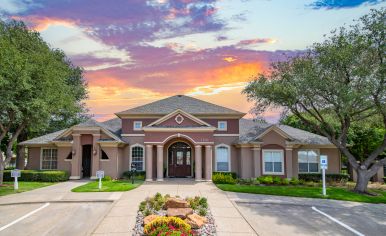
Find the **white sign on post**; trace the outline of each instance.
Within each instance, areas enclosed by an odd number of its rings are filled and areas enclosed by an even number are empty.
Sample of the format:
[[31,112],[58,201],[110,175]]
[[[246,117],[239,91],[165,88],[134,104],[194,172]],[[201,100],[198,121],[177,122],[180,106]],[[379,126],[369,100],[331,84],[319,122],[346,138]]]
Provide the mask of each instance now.
[[15,169],[11,171],[11,177],[14,177],[14,190],[18,190],[18,178],[21,177],[21,173],[20,170],[16,169]]
[[326,184],[325,175],[325,171],[328,167],[328,159],[327,155],[320,155],[320,167],[322,170],[322,174],[323,190],[323,194],[325,197],[326,193]]
[[98,184],[99,190],[102,188],[102,181],[101,181],[103,177],[104,179],[104,172],[103,170],[99,170],[96,172],[96,176],[99,180],[99,186]]

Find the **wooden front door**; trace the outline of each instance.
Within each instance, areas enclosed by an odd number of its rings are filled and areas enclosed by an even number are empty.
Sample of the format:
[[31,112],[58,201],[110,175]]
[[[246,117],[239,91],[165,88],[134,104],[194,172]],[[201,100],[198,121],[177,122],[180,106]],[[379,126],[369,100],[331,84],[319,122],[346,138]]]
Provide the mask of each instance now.
[[91,175],[91,159],[92,149],[92,145],[83,145],[82,149],[82,177],[85,178],[90,177]]
[[168,152],[168,176],[171,177],[185,177],[192,176],[191,171],[192,160],[192,156],[191,147],[187,144],[183,142],[176,142],[169,147]]

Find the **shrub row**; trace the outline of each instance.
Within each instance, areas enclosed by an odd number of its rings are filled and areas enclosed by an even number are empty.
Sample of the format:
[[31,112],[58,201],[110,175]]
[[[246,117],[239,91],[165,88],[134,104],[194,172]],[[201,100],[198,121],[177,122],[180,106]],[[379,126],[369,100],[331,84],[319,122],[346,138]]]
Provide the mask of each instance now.
[[[137,179],[139,179],[144,180],[145,178],[146,172],[144,171],[136,171],[135,174],[134,178],[135,177]],[[126,179],[131,179],[132,172],[130,171],[125,171],[123,174],[123,178]]]
[[[322,180],[322,174],[318,173],[310,173],[308,174],[300,174],[298,175],[300,180],[309,181],[318,182]],[[337,182],[344,181],[348,181],[350,176],[347,174],[326,174],[326,181],[333,181]]]
[[218,184],[235,184],[237,179],[233,178],[232,174],[228,173],[217,172],[218,173],[214,172],[216,173],[213,173],[212,178],[213,183]]
[[237,175],[236,172],[213,172],[212,176],[213,175],[218,174],[228,175],[232,176],[233,179],[237,179]]
[[[29,182],[33,181],[48,182],[56,182],[65,181],[69,179],[69,173],[66,171],[59,171],[55,170],[51,171],[28,170],[27,170],[21,170],[21,177],[17,180]],[[13,181],[14,179],[11,175],[11,170],[5,170],[4,173],[4,181]]]

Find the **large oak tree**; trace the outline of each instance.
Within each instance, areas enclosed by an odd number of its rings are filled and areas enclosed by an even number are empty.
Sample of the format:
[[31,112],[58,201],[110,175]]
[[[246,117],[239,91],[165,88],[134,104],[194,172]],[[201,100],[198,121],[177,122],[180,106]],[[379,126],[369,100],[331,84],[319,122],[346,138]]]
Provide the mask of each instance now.
[[386,12],[384,8],[378,10],[372,10],[369,14],[364,16],[354,25],[340,28],[334,31],[321,43],[315,43],[303,54],[283,62],[274,63],[269,74],[265,75],[260,75],[254,80],[248,84],[244,91],[249,99],[256,102],[255,111],[259,114],[269,107],[281,107],[298,117],[303,123],[327,138],[347,157],[351,166],[358,174],[355,191],[362,193],[366,192],[369,179],[386,163],[386,158],[380,159],[379,156],[386,150],[386,134],[384,132],[381,144],[374,148],[366,158],[358,163],[362,159],[357,157],[348,149],[348,132],[353,125],[359,125],[371,117],[381,117],[383,127],[386,128],[386,93],[385,62],[386,51],[385,36],[386,29],[385,24]]
[[2,184],[3,178],[3,170],[13,155],[14,144],[22,132],[33,132],[38,133],[43,130],[47,130],[50,124],[57,122],[62,122],[63,116],[69,117],[69,121],[77,118],[85,111],[85,107],[82,101],[87,97],[86,84],[82,76],[82,69],[73,65],[63,52],[57,49],[52,49],[41,37],[38,32],[29,30],[22,22],[16,21],[10,21],[6,22],[0,21],[0,143],[5,144],[5,151],[0,153],[0,184]]

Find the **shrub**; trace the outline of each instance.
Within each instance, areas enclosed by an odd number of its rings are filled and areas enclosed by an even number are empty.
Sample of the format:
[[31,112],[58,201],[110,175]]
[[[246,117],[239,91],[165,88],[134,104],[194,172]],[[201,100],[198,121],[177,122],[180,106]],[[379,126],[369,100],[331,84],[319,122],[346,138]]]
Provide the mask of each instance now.
[[[134,179],[144,180],[145,178],[146,172],[144,171],[136,171],[134,177],[136,178]],[[131,173],[132,175],[131,171],[126,171],[122,174],[122,178],[127,179],[131,179]]]
[[[65,181],[69,179],[69,173],[66,171],[53,170],[48,171],[32,170],[21,170],[21,177],[17,179],[20,181],[33,182],[31,181],[52,182],[56,182]],[[11,170],[5,170],[4,173],[4,181],[12,181],[15,179],[11,177]]]
[[289,185],[290,184],[290,180],[286,178],[284,178],[281,180],[281,184],[284,185]]
[[139,210],[140,211],[142,212],[146,209],[147,203],[146,201],[143,201],[140,203]]
[[231,175],[233,179],[237,179],[237,174],[234,172],[213,172],[212,176],[216,174],[218,174]]
[[[309,181],[318,182],[322,180],[322,174],[320,173],[308,173],[306,174],[299,174],[299,179],[307,182]],[[348,181],[348,180],[350,176],[347,174],[326,174],[326,181],[332,181],[337,182]]]
[[107,175],[103,177],[102,180],[103,181],[112,181],[112,177]]
[[212,178],[213,183],[218,184],[235,184],[236,182],[236,181],[232,176],[232,175],[225,173],[217,173],[213,175]]
[[299,180],[297,178],[293,177],[292,177],[290,181],[290,184],[293,185],[299,185]]
[[278,185],[282,183],[282,178],[281,178],[277,176],[273,177],[273,183]]
[[200,208],[198,212],[199,215],[202,216],[206,216],[207,214],[207,209],[203,208]]
[[177,217],[169,217],[161,216],[163,217],[159,217],[148,224],[144,226],[144,234],[147,235],[151,236],[164,235],[169,235],[168,232],[172,233],[170,235],[180,235],[175,233],[181,232],[180,236],[181,235],[192,235],[191,230],[191,226],[188,224],[183,220]]
[[260,176],[262,177],[258,177],[259,182],[263,184],[273,184],[273,177],[271,176]]

